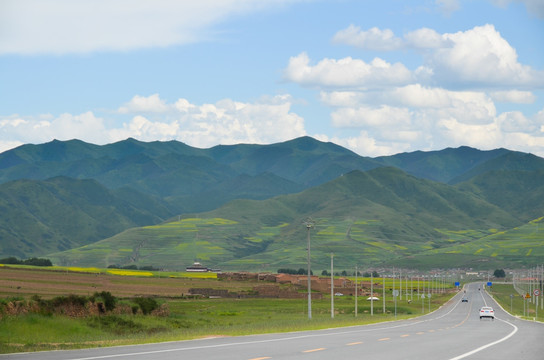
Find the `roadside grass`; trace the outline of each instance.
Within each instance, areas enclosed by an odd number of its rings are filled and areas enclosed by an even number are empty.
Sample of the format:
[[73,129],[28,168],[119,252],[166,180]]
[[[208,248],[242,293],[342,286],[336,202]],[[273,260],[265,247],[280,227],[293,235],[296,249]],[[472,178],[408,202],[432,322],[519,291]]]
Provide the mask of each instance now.
[[[370,316],[370,304],[362,296],[358,298],[358,314],[355,318],[355,296],[335,297],[335,317],[331,320],[330,309],[330,297],[326,296],[322,299],[312,301],[312,320],[307,319],[307,299],[200,299],[196,300],[178,299],[158,299],[162,304],[166,303],[169,309],[169,315],[164,317],[137,315],[106,315],[83,318],[71,318],[59,315],[26,314],[15,316],[5,316],[0,319],[0,353],[96,347],[194,339],[215,336],[238,336],[242,335],[310,330],[366,324],[413,317],[429,311],[428,302],[415,301],[408,303],[407,299],[397,302],[397,317],[394,313],[394,301],[388,298],[386,305],[386,314],[382,313],[382,301],[376,301],[374,305],[374,315]],[[438,308],[451,297],[453,293],[432,295],[431,310]]]
[[541,303],[542,299],[539,297],[538,309],[536,309],[537,305],[529,299],[524,299],[514,288],[512,284],[504,284],[494,283],[492,287],[486,289],[500,305],[508,312],[513,315],[524,319],[531,320],[544,321],[544,310]]

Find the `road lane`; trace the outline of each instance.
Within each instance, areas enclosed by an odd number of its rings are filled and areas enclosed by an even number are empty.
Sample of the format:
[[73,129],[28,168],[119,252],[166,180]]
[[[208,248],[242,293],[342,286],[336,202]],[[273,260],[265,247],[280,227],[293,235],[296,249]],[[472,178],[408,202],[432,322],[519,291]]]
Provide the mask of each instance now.
[[[367,357],[376,359],[403,360],[517,359],[540,359],[544,349],[544,325],[516,319],[505,313],[478,284],[470,284],[465,288],[469,303],[460,302],[463,292],[458,294],[444,306],[431,314],[409,320],[316,331],[236,337],[227,337],[135,346],[8,355],[8,359],[41,360],[72,360],[123,359],[140,360],[159,359],[163,360],[199,358],[204,359],[246,360],[283,359],[358,359]],[[479,308],[486,305],[494,307],[497,320],[479,319]],[[7,356],[0,356],[1,360]]]

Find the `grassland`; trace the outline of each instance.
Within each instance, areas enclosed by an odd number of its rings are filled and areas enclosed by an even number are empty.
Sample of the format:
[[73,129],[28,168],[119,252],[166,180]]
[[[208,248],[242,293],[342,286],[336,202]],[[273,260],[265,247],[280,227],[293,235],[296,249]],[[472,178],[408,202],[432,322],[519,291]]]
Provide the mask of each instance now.
[[[312,320],[307,319],[307,299],[226,298],[208,299],[189,299],[183,296],[192,287],[204,287],[234,291],[250,290],[256,282],[247,281],[235,282],[213,279],[183,277],[180,273],[177,277],[139,276],[124,276],[104,273],[60,270],[46,271],[41,269],[0,267],[0,299],[27,301],[34,295],[49,297],[71,294],[87,295],[97,291],[110,291],[114,295],[123,299],[139,296],[152,296],[169,309],[168,314],[164,316],[124,315],[111,315],[76,318],[58,315],[45,315],[34,313],[4,316],[0,320],[0,353],[54,349],[65,349],[190,339],[214,336],[230,336],[260,333],[280,332],[364,324],[395,319],[394,306],[389,283],[386,284],[386,308],[384,314],[382,300],[374,303],[372,317],[369,303],[362,297],[358,298],[357,318],[355,314],[355,298],[351,296],[335,297],[335,317],[331,320],[330,309],[330,297],[326,295],[312,300]],[[408,302],[407,296],[397,302],[397,319],[416,316],[429,310],[428,299],[423,303],[414,296],[414,301]],[[430,307],[436,309],[451,297],[451,293],[433,295]],[[374,289],[380,295],[382,290]]]
[[[526,266],[529,264],[538,264],[544,256],[544,248],[543,244],[544,234],[544,216],[521,226],[505,231],[498,231],[490,229],[488,233],[472,241],[466,241],[477,236],[469,232],[462,234],[451,232],[450,235],[452,246],[428,251],[424,256],[437,255],[452,255],[469,259],[474,258],[486,259],[486,262],[496,262],[513,266]],[[463,266],[462,262],[459,266]]]
[[[506,284],[494,283],[492,287],[488,288],[488,292],[493,295],[494,299],[508,312],[515,316],[529,320],[544,321],[544,310],[539,302],[537,310],[537,305],[530,300],[524,299],[521,295],[517,293],[512,284]],[[538,301],[542,301],[540,297]]]
[[[210,217],[180,219],[158,225],[130,229],[113,237],[82,247],[47,256],[57,265],[99,266],[106,267],[112,264],[163,267],[175,270],[182,269],[196,261],[225,270],[273,271],[288,265],[295,268],[304,267],[306,263],[306,230],[300,226],[282,221],[270,226],[258,221],[249,221],[242,217],[236,221],[227,219],[227,214],[215,214]],[[538,264],[544,253],[542,242],[544,235],[543,217],[518,227],[501,231],[492,228],[484,230],[467,229],[463,230],[434,229],[439,236],[431,239],[410,235],[404,230],[393,233],[387,229],[387,239],[383,233],[388,221],[354,216],[345,218],[316,217],[316,226],[311,232],[312,253],[311,260],[316,273],[328,268],[331,251],[338,260],[339,271],[353,269],[355,264],[380,264],[384,266],[398,266],[407,268],[430,269],[436,267],[466,267],[475,268],[514,267]]]

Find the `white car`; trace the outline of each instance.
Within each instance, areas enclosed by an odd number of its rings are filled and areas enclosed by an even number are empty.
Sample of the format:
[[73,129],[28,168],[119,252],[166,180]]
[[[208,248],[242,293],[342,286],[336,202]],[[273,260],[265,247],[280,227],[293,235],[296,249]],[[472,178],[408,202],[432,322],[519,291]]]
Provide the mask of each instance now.
[[379,299],[380,298],[373,296],[375,297],[370,296],[372,297],[369,297],[365,300],[370,301],[378,301]]
[[492,307],[482,307],[480,310],[480,319],[485,318],[490,318],[494,320],[494,311]]

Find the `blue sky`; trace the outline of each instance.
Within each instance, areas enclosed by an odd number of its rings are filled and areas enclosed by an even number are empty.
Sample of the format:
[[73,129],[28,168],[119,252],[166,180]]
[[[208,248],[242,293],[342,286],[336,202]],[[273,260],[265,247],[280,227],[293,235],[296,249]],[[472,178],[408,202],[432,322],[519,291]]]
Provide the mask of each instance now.
[[324,141],[331,141],[368,157],[420,150],[435,150],[466,145],[482,149],[507,148],[544,156],[544,1],[540,0],[367,0],[219,0],[181,1],[167,0],[0,0],[0,152],[23,144],[75,138],[101,145],[132,137],[144,141],[175,139],[196,147],[206,148],[221,144],[253,143],[268,144],[308,135]]

